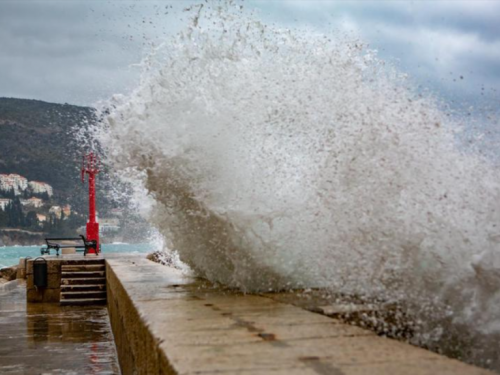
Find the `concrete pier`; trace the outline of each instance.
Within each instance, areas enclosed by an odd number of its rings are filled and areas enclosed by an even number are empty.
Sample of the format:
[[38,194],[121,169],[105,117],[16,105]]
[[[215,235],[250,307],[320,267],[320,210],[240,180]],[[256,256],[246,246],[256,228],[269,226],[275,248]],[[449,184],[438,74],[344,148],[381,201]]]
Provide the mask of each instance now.
[[122,374],[312,374],[330,375],[393,374],[423,375],[492,374],[489,372],[401,342],[376,336],[373,332],[341,323],[340,321],[262,296],[246,295],[215,287],[201,280],[185,276],[177,270],[159,265],[139,257],[106,258],[108,309],[117,347]]
[[0,375],[61,374],[120,374],[119,366],[107,311],[106,306],[63,307],[56,303],[26,303],[26,282],[17,280],[0,286]]
[[[105,289],[105,269],[104,258],[102,255],[85,257],[81,254],[68,254],[59,256],[44,256],[43,258],[47,268],[47,286],[43,288],[37,288],[34,284],[34,271],[33,273],[35,259],[29,259],[26,263],[26,267],[25,274],[27,282],[27,301],[30,303],[48,303],[59,302],[62,304],[85,304],[85,302],[91,303],[105,303],[105,296],[101,295]],[[86,295],[89,296],[86,300]]]

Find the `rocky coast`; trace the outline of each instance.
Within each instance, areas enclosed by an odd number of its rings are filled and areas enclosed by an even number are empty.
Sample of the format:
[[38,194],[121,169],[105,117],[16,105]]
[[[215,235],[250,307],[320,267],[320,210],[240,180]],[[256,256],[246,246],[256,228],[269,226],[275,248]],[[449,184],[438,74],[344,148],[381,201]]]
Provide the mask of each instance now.
[[44,241],[46,234],[42,232],[35,232],[19,229],[4,228],[0,230],[0,246],[26,246],[41,245]]

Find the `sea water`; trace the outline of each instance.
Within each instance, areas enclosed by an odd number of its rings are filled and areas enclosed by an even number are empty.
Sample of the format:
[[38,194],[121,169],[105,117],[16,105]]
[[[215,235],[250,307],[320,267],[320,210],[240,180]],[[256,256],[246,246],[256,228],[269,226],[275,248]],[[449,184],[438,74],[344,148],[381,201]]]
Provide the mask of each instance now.
[[[40,249],[42,246],[10,246],[5,247],[0,247],[0,268],[7,267],[19,264],[19,259],[22,257],[29,257],[34,258],[41,256]],[[148,253],[154,251],[154,246],[148,243],[132,244],[105,244],[101,245],[103,253]],[[55,251],[51,251],[51,255],[55,255]]]

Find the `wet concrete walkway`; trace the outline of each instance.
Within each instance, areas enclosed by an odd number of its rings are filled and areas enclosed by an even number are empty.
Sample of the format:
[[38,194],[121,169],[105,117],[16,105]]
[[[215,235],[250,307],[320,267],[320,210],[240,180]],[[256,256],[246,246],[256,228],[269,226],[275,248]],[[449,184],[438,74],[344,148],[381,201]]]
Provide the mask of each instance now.
[[24,282],[14,281],[7,284],[0,285],[0,374],[120,374],[113,337],[111,331],[107,310],[105,306],[91,307],[62,307],[57,304],[26,304],[26,287]]

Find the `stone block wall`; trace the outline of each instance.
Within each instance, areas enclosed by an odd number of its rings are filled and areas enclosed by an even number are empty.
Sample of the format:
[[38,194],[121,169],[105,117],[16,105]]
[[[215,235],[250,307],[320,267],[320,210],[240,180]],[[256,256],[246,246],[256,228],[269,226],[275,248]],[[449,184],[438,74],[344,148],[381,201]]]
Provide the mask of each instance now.
[[[158,343],[152,335],[145,322],[141,317],[137,308],[128,294],[126,289],[114,271],[113,267],[106,260],[107,287],[108,311],[111,325],[115,340],[121,370],[123,375],[150,374],[163,374],[168,375],[175,374],[175,372],[164,372],[160,371],[160,365],[158,355]],[[147,263],[153,263],[144,259]]]
[[34,259],[29,259],[26,265],[27,295],[27,302],[47,302],[60,303],[61,266],[62,262],[58,259],[47,259],[48,281],[48,286],[45,288],[37,288],[34,284],[33,265]]
[[26,279],[26,269],[27,261],[29,261],[25,258],[20,258],[19,263],[17,267],[17,276],[16,274],[17,279]]

